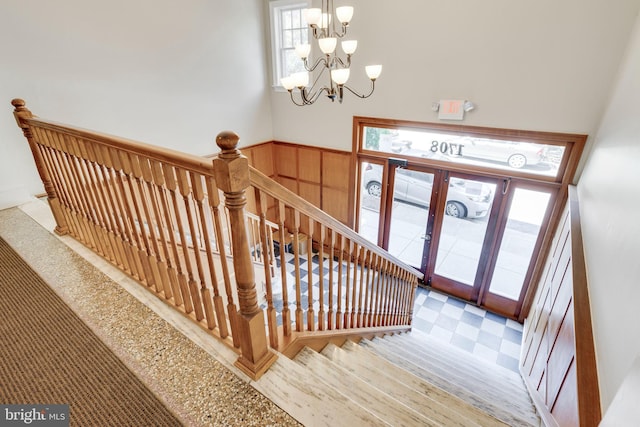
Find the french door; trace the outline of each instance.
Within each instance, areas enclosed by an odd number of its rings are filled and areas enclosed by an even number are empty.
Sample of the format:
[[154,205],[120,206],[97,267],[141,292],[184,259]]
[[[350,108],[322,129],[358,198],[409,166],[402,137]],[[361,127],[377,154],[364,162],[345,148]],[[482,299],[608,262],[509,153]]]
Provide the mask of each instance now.
[[410,165],[392,159],[386,162],[361,162],[359,232],[389,251],[393,255],[424,273],[426,285],[500,313],[514,317],[520,308],[532,268],[532,255],[540,247],[542,225],[548,218],[551,202],[555,196],[554,188],[517,181]]

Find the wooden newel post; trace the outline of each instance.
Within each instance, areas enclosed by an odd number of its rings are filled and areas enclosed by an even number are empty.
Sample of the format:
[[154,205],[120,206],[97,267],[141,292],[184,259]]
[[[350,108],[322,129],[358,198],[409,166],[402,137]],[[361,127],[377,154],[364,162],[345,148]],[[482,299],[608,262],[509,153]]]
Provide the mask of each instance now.
[[18,125],[22,130],[24,135],[27,140],[33,156],[38,173],[42,181],[48,198],[48,202],[52,211],[56,224],[55,232],[60,235],[68,234],[69,230],[67,226],[66,220],[63,214],[61,205],[56,193],[55,188],[52,182],[41,154],[36,145],[31,129],[25,120],[35,117],[27,107],[24,100],[20,99],[14,99],[10,102],[14,108],[14,116]]
[[250,254],[246,224],[245,208],[246,202],[245,189],[250,186],[248,160],[237,148],[239,139],[238,135],[232,132],[221,132],[216,138],[216,143],[222,151],[213,161],[217,185],[225,194],[225,205],[228,211],[231,230],[234,269],[237,285],[239,308],[237,323],[240,335],[240,342],[241,356],[234,364],[253,379],[259,378],[275,361],[277,357],[268,347],[267,343],[265,319],[262,309],[258,306],[253,265]]

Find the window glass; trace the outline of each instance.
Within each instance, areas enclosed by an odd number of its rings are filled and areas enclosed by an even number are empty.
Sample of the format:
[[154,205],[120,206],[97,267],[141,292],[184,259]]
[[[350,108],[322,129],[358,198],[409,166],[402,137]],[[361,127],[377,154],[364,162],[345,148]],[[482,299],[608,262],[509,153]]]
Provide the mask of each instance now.
[[500,140],[466,135],[441,133],[437,132],[365,127],[363,149],[424,158],[462,164],[466,164],[504,170],[519,170],[536,175],[551,176],[556,176],[566,147],[557,145],[543,144],[533,142]]
[[273,81],[273,85],[277,87],[281,86],[280,79],[289,75],[295,72],[304,71],[304,66],[302,61],[295,52],[295,46],[299,44],[308,43],[309,34],[308,27],[303,15],[302,11],[310,6],[310,2],[295,0],[281,0],[270,2],[271,33],[272,41]]

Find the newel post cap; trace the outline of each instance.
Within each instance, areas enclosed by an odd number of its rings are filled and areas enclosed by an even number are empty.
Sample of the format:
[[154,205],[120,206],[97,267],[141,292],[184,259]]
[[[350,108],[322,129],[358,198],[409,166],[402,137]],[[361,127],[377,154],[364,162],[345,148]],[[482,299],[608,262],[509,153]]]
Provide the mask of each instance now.
[[223,131],[216,136],[216,143],[221,150],[220,154],[213,160],[215,175],[218,187],[226,193],[234,193],[242,191],[250,186],[248,160],[237,148],[239,137],[236,133],[229,131]]

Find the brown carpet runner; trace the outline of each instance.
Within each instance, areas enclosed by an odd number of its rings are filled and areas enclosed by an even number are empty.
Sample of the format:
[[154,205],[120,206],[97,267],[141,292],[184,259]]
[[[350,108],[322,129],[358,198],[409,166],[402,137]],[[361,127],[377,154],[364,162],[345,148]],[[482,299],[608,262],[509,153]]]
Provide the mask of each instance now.
[[0,238],[0,404],[69,404],[71,426],[175,426],[181,423],[158,399],[77,316],[63,301],[20,257],[5,241]]

